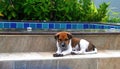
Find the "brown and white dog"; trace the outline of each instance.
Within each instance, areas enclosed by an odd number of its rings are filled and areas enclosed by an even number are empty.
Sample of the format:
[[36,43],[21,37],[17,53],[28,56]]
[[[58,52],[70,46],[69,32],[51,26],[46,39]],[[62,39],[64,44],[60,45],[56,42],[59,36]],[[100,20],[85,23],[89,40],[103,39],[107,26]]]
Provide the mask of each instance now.
[[97,49],[96,48],[93,44],[88,41],[84,39],[76,38],[73,37],[71,33],[67,32],[60,32],[56,34],[55,37],[55,38],[57,42],[56,41],[57,50],[55,54],[53,54],[54,57],[58,57],[70,54],[77,54],[75,55],[80,54],[92,54],[97,53]]

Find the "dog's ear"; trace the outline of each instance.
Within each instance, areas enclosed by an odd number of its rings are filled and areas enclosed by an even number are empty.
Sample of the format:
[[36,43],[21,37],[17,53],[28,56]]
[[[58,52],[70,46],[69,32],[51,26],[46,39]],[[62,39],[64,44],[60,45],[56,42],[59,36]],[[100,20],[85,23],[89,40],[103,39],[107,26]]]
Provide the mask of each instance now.
[[55,34],[54,38],[57,40],[59,38],[59,34]]
[[72,34],[70,33],[67,34],[67,35],[70,40],[72,38]]

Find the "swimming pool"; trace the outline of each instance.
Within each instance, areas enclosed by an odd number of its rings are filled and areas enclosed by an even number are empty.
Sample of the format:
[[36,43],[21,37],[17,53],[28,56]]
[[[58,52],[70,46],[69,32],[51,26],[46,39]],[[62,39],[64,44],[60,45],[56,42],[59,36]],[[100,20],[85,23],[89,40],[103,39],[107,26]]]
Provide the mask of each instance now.
[[113,33],[118,32],[116,33],[120,32],[120,25],[114,24],[110,24],[96,23],[82,22],[84,23],[80,22],[0,22],[0,34],[8,34],[12,32],[13,34],[13,32],[16,33],[16,32],[24,34],[32,33],[33,35],[33,33],[36,34],[36,33],[39,34],[37,33],[42,34],[40,33],[44,34],[42,33],[48,34],[52,34],[56,32],[63,31],[74,32],[75,34],[75,32],[79,33],[77,32],[84,33],[89,33],[87,32],[94,33],[106,33],[111,32],[109,33],[113,32],[111,33],[115,32]]
[[27,29],[25,28],[31,27],[33,29],[112,29],[110,28],[120,29],[120,25],[107,24],[97,23],[89,23],[85,22],[87,23],[75,22],[0,22],[0,29],[6,28],[9,29],[13,28],[18,29]]

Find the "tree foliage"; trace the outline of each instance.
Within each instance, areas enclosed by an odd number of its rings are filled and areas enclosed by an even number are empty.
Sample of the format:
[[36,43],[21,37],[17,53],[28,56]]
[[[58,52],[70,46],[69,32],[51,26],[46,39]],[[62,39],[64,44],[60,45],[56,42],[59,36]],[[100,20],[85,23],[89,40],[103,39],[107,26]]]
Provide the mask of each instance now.
[[101,21],[105,18],[107,17],[109,3],[103,3],[98,7],[100,8],[97,8],[92,0],[0,0],[0,16],[1,14],[0,18],[4,20],[38,20],[43,21],[41,20],[52,21],[82,21],[97,22]]

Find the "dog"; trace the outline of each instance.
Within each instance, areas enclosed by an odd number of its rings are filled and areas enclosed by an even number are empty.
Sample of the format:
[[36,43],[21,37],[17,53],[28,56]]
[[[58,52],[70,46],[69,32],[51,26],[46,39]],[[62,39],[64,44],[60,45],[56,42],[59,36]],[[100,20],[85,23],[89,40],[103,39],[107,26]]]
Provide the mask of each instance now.
[[70,54],[76,55],[83,54],[93,54],[97,53],[97,48],[90,42],[84,39],[77,38],[73,37],[71,33],[67,32],[57,32],[59,33],[55,34],[55,36],[54,36],[56,40],[56,42],[57,50],[55,54],[52,55],[55,57],[59,57]]

